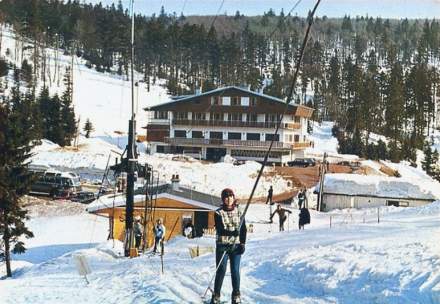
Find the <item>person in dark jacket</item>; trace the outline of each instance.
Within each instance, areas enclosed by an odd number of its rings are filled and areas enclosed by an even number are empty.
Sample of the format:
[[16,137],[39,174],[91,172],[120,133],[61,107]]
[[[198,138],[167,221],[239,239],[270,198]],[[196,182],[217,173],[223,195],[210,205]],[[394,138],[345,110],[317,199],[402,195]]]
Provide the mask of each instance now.
[[226,271],[228,259],[230,260],[231,275],[232,283],[232,304],[236,304],[241,303],[240,292],[240,264],[241,256],[245,250],[245,246],[247,230],[244,218],[241,227],[240,224],[243,214],[243,212],[236,203],[235,196],[232,190],[227,188],[222,191],[221,198],[223,203],[221,208],[217,209],[215,213],[216,243],[216,266],[217,268],[214,285],[214,290],[210,304],[219,304],[222,285]]
[[272,200],[273,198],[273,188],[271,185],[268,191],[268,194],[266,202],[267,205],[268,203],[272,205],[273,204]]
[[305,203],[304,205],[306,198],[306,191],[305,189],[301,189],[298,193],[298,209],[300,209],[304,206],[305,208]]
[[279,227],[280,231],[284,231],[284,224],[287,218],[286,212],[287,213],[291,214],[292,212],[289,210],[282,208],[280,204],[278,204],[277,207],[277,209],[271,214],[270,219],[271,224],[273,221],[273,217],[277,212],[279,219]]
[[304,229],[304,225],[310,223],[310,214],[308,209],[307,208],[303,208],[300,210],[299,217],[299,230]]

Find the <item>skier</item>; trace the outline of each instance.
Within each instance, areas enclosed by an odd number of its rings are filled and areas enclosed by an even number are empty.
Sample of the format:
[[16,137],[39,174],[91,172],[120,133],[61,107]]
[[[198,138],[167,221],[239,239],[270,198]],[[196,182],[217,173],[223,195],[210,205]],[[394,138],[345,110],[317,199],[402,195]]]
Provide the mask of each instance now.
[[158,219],[154,228],[153,229],[154,234],[155,236],[155,240],[153,252],[156,253],[157,251],[157,245],[160,243],[161,246],[163,246],[163,242],[165,237],[166,229],[164,225],[162,223],[161,219]]
[[143,228],[141,224],[141,220],[140,216],[136,216],[135,218],[135,222],[133,228],[135,239],[135,245],[136,249],[139,249],[141,243]]
[[301,210],[300,208],[299,219],[299,230],[303,229],[304,231],[304,225],[310,223],[310,214],[307,208],[302,208]]
[[273,188],[271,185],[268,191],[268,194],[266,204],[270,203],[270,205],[273,205],[272,199],[273,197]]
[[274,222],[273,221],[273,216],[277,213],[279,217],[279,229],[280,231],[284,231],[284,222],[286,221],[287,217],[286,212],[290,214],[292,213],[291,211],[283,208],[282,209],[280,204],[278,204],[277,207],[277,209],[271,214],[270,219],[270,223]]
[[233,191],[227,188],[221,191],[222,207],[216,210],[215,215],[216,241],[216,264],[217,268],[214,285],[214,290],[210,304],[219,304],[222,284],[226,271],[228,259],[230,260],[231,276],[233,290],[231,304],[237,304],[241,303],[240,292],[240,264],[241,256],[245,250],[245,246],[247,230],[245,220],[239,230],[242,213],[241,208],[237,205]]

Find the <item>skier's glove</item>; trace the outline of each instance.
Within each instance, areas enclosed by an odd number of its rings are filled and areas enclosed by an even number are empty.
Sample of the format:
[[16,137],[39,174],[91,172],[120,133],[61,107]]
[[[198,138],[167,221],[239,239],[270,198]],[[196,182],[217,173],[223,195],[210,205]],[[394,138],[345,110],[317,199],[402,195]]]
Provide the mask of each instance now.
[[245,244],[238,244],[237,247],[237,254],[241,255],[242,254],[245,252]]

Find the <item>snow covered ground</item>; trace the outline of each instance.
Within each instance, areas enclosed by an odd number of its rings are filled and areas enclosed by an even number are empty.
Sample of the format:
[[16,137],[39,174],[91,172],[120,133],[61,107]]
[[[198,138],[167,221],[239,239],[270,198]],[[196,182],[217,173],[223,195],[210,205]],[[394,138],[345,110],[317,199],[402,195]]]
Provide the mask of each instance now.
[[[122,132],[128,132],[128,121],[131,116],[131,84],[125,77],[107,73],[101,73],[86,67],[83,60],[74,56],[74,87],[73,102],[77,119],[80,119],[81,131],[87,118],[89,118],[95,128],[94,135],[115,136],[115,131]],[[141,127],[146,126],[147,116],[143,108],[167,101],[169,97],[164,86],[164,81],[159,80],[156,85],[151,85],[148,92],[145,83],[139,81],[139,86],[135,88],[135,97],[137,121],[137,134],[143,134]],[[63,51],[59,50],[57,55],[55,50],[47,47],[46,51],[49,59],[47,71],[50,71],[52,81],[48,83],[51,94],[64,92],[63,78],[66,67],[70,66],[72,57],[63,55]],[[20,66],[22,56],[20,43],[16,38],[12,29],[0,24],[0,29],[3,33],[1,44],[1,55]],[[23,58],[30,58],[32,52],[28,50],[23,54]],[[141,74],[135,73],[135,81],[143,79]],[[54,62],[58,58],[58,67]],[[5,54],[9,49],[9,55]],[[19,51],[16,52],[16,45]]]
[[[440,200],[430,205],[416,208],[384,207],[380,209],[380,223],[377,223],[377,209],[349,210],[337,210],[323,215],[312,211],[312,223],[303,231],[297,231],[297,210],[293,210],[286,227],[291,231],[277,232],[277,216],[273,225],[263,224],[269,211],[266,205],[254,205],[249,209],[248,224],[253,224],[255,232],[249,234],[245,253],[242,258],[241,281],[241,291],[245,303],[440,303],[440,206]],[[214,238],[208,237],[191,240],[177,238],[167,243],[164,261],[164,275],[160,270],[160,259],[156,256],[143,256],[132,259],[121,257],[121,243],[106,242],[107,226],[103,219],[84,214],[65,217],[36,218],[29,222],[36,235],[34,239],[28,242],[29,251],[23,256],[14,256],[14,277],[0,282],[1,303],[203,303],[200,297],[204,292],[214,268],[214,254],[210,253],[191,260],[189,254],[189,246],[214,246]],[[85,256],[92,270],[89,286],[77,272],[73,258],[77,253]],[[229,301],[231,289],[230,277],[227,273],[222,291],[223,298]],[[328,225],[332,216],[332,228]]]

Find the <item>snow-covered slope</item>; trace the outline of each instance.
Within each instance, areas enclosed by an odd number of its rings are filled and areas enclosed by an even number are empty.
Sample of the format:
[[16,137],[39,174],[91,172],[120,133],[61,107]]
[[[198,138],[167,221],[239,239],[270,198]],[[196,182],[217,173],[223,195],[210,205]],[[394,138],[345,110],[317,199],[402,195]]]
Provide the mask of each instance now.
[[[293,210],[286,227],[290,230],[283,233],[277,232],[277,217],[273,226],[260,223],[267,218],[268,206],[252,205],[247,220],[254,225],[255,231],[249,234],[245,253],[242,257],[241,290],[245,303],[440,303],[440,246],[438,240],[440,233],[440,201],[418,208],[403,208],[387,207],[381,208],[381,222],[377,223],[376,210],[351,210],[348,218],[347,211],[335,211],[329,214],[319,214],[312,211],[312,223],[303,231],[297,231],[297,210]],[[204,293],[214,269],[215,257],[213,252],[191,260],[188,250],[190,246],[214,246],[215,238],[209,237],[191,240],[179,238],[173,240],[166,245],[164,260],[164,275],[160,270],[160,259],[156,256],[147,256],[131,259],[121,257],[121,244],[116,242],[114,249],[112,242],[89,246],[100,236],[104,243],[107,226],[99,220],[93,227],[84,225],[89,219],[78,216],[35,219],[29,225],[38,231],[26,255],[13,257],[23,261],[15,263],[24,267],[15,270],[13,278],[2,281],[0,288],[2,303],[170,303],[203,303],[200,295]],[[80,253],[86,257],[92,270],[89,286],[78,274],[72,256]],[[221,297],[228,301],[231,291],[230,275],[226,275]],[[82,226],[83,234],[71,233]],[[329,215],[333,218],[333,226],[329,229]],[[56,232],[52,240],[48,237],[56,228]]]
[[[91,121],[95,129],[94,135],[106,135],[115,136],[115,131],[122,132],[128,132],[128,121],[131,116],[131,84],[125,77],[107,73],[101,73],[87,67],[82,59],[74,56],[74,87],[73,102],[77,119],[80,119],[81,130],[87,118]],[[148,93],[145,83],[139,81],[139,86],[135,88],[135,96],[138,134],[143,134],[141,127],[146,125],[147,117],[143,108],[149,106],[167,101],[169,97],[163,86],[164,82],[160,80],[156,85],[151,85]],[[47,80],[51,94],[64,92],[64,85],[62,80],[66,67],[71,65],[72,57],[63,55],[63,50],[46,49],[49,60],[47,70],[50,71],[52,81]],[[20,66],[22,57],[21,50],[21,44],[16,38],[12,29],[0,24],[0,29],[3,33],[1,43],[2,47],[0,55],[4,56],[10,61]],[[32,52],[28,50],[23,53],[23,58],[30,58]],[[135,73],[135,81],[142,80],[142,75]],[[58,62],[57,67],[55,63],[56,57]],[[9,49],[9,55],[5,54]]]

